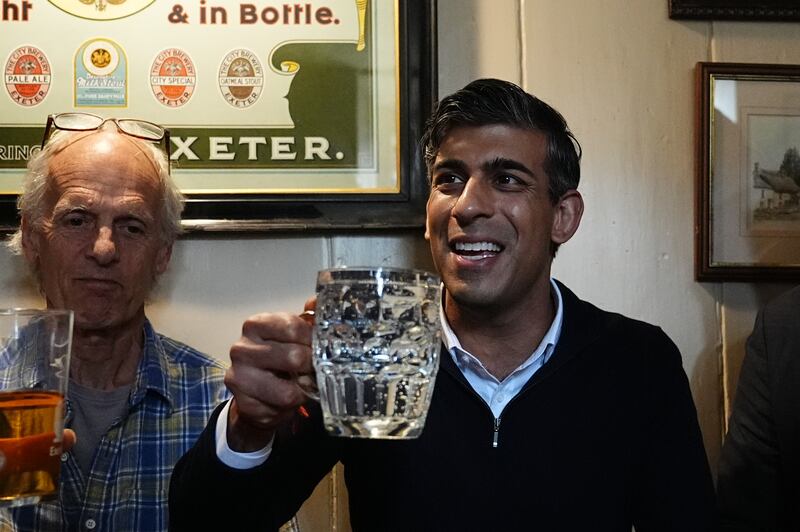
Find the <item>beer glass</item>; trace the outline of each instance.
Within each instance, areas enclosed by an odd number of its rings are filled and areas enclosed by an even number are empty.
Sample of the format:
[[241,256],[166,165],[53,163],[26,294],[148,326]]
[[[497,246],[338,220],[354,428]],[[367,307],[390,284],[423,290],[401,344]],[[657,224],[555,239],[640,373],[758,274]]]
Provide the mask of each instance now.
[[52,310],[15,310],[0,310],[0,507],[11,507],[38,503],[41,499],[57,497],[62,449],[63,407],[68,379],[73,317],[72,311]]
[[379,267],[325,269],[318,273],[317,296],[313,334],[313,360],[325,426],[328,432],[336,436],[393,439],[417,438],[423,429],[438,367],[441,339],[439,314],[440,300],[440,281],[437,276],[424,271]]

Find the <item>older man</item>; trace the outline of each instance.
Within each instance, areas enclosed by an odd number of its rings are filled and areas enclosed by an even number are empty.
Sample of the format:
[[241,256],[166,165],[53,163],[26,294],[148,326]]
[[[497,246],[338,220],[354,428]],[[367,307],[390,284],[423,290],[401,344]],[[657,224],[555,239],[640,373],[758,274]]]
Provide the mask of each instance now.
[[246,321],[242,339],[231,349],[232,367],[226,378],[235,398],[215,413],[199,441],[176,466],[170,489],[171,529],[190,530],[213,525],[237,530],[273,529],[292,514],[337,459],[344,464],[354,530],[497,530],[640,531],[697,531],[713,529],[714,494],[695,411],[678,349],[659,328],[596,308],[549,277],[554,250],[573,236],[581,219],[584,204],[578,191],[579,149],[561,114],[511,83],[480,79],[442,101],[429,122],[424,141],[432,186],[427,206],[426,238],[444,283],[442,318],[445,346],[424,431],[417,440],[396,441],[335,438],[324,434],[319,408],[308,404],[309,418],[294,413],[305,399],[297,381],[286,376],[311,371],[311,327],[295,314],[263,314]]
[[10,242],[11,249],[22,254],[34,271],[48,307],[73,310],[75,316],[70,380],[67,398],[66,425],[77,433],[77,444],[62,457],[60,496],[56,501],[10,511],[17,530],[63,530],[151,531],[167,529],[167,488],[174,463],[197,438],[214,406],[226,397],[221,364],[183,344],[156,333],[145,315],[145,300],[155,282],[168,266],[174,241],[179,232],[182,198],[169,176],[166,132],[155,124],[134,120],[107,120],[87,114],[69,113],[50,117],[42,151],[31,159],[19,201],[21,226]]

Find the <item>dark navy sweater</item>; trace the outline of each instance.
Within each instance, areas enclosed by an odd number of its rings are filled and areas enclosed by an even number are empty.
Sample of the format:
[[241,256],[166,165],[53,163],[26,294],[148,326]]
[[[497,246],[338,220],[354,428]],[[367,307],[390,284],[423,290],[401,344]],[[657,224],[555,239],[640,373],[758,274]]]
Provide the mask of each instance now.
[[608,531],[670,531],[691,532],[715,528],[713,487],[692,398],[677,348],[659,328],[596,308],[560,285],[564,304],[564,322],[560,339],[551,358],[504,409],[498,426],[488,406],[472,389],[444,350],[424,433],[416,440],[398,441],[333,438],[324,433],[318,408],[311,408],[311,418],[297,418],[278,434],[270,460],[249,472],[230,469],[216,458],[214,432],[218,408],[195,447],[180,460],[173,474],[170,495],[171,530],[207,529],[215,524],[227,530],[274,530],[291,517],[337,460],[344,463],[352,526],[355,531],[397,530],[402,531],[505,531],[509,530]]

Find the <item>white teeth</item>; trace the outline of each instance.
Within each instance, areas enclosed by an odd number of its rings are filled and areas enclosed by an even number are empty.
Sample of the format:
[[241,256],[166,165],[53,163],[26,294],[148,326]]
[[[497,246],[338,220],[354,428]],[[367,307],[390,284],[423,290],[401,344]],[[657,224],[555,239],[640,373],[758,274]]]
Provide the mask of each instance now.
[[457,242],[454,247],[456,251],[483,251],[498,252],[502,250],[499,245],[489,242],[474,242],[470,243],[462,242]]

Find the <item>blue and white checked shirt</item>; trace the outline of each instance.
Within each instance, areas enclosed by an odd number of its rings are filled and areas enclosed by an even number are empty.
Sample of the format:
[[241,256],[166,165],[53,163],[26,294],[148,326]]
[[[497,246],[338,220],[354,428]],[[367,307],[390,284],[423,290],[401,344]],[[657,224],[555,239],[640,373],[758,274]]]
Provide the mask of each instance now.
[[[167,507],[169,482],[173,466],[198,438],[214,408],[229,396],[223,382],[224,368],[221,363],[183,344],[156,333],[147,321],[144,327],[145,340],[143,356],[131,391],[127,415],[113,423],[101,440],[95,453],[89,477],[85,478],[71,453],[63,454],[59,500],[0,513],[0,530],[35,531],[159,531],[168,529]],[[66,427],[70,426],[73,413],[67,400]],[[6,521],[10,513],[14,524]]]

